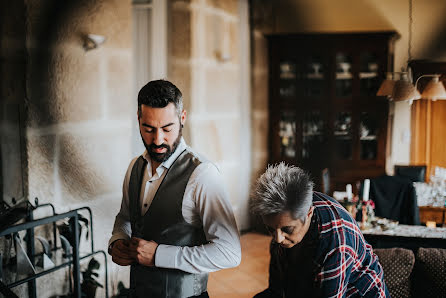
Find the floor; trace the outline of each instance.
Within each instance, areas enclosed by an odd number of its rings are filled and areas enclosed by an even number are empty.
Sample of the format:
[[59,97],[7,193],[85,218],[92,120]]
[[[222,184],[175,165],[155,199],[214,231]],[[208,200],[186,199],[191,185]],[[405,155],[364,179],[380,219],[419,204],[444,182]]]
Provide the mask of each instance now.
[[208,285],[208,293],[211,298],[220,298],[225,297],[238,298],[251,297],[267,288],[268,282],[269,248],[269,244],[271,240],[270,236],[254,233],[246,233],[241,236],[242,258],[240,266],[230,269],[221,270],[210,274]]

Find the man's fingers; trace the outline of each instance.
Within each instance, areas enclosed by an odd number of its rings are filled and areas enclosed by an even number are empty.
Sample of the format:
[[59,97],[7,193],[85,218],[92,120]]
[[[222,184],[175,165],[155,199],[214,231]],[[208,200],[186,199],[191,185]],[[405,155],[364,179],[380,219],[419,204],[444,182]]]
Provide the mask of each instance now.
[[121,258],[117,256],[112,256],[112,261],[119,265],[123,266],[127,266],[132,264],[134,261],[133,259]]
[[118,243],[112,247],[115,249],[115,247],[117,251],[119,251],[124,254],[130,254],[134,251],[134,247],[131,245],[126,245],[123,243]]
[[133,244],[137,245],[139,242],[144,241],[146,241],[142,239],[137,237],[133,237],[130,239],[130,243]]
[[122,251],[117,249],[112,251],[112,256],[118,256],[116,257],[130,259],[132,258],[132,255],[128,252]]

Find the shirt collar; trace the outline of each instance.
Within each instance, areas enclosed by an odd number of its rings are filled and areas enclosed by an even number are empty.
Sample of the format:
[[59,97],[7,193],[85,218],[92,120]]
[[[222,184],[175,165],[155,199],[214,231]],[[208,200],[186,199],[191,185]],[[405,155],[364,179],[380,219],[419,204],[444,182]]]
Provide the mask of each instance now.
[[[160,165],[157,170],[162,168],[163,167],[167,169],[169,169],[173,163],[184,150],[186,149],[187,145],[182,136],[177,147],[174,152],[167,160],[160,164]],[[149,155],[147,150],[145,150],[142,156],[151,166],[151,160],[150,155]]]

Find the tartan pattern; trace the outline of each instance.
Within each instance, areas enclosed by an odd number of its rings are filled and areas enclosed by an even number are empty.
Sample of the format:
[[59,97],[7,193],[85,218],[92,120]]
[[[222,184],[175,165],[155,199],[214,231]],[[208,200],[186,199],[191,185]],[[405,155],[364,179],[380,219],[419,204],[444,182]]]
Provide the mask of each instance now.
[[316,281],[320,288],[320,292],[323,297],[357,297],[361,296],[378,297],[390,297],[383,279],[383,271],[377,257],[373,252],[372,247],[365,240],[356,222],[346,210],[337,202],[331,198],[321,193],[315,192],[313,196],[313,204],[319,223],[319,248],[317,252],[317,259],[320,260],[321,268],[320,272],[316,276]]

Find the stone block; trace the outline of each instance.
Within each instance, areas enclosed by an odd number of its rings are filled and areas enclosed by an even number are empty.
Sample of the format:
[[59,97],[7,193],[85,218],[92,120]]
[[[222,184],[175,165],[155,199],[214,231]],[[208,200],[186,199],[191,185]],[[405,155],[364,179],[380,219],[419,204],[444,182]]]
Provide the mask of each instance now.
[[224,10],[227,13],[236,16],[238,15],[238,0],[225,0],[223,1],[219,0],[206,0],[206,4],[211,7]]
[[253,157],[251,180],[253,184],[266,170],[268,163],[268,155],[266,154],[254,154]]
[[95,134],[85,132],[81,135],[67,134],[60,137],[60,141],[59,180],[60,178],[62,196],[64,200],[73,203],[85,203],[95,197],[106,194],[120,192],[123,179],[129,163],[131,159],[130,155],[131,147],[131,132],[125,130],[117,131],[111,128],[109,131]]
[[182,4],[180,5],[184,4],[197,3],[201,0],[169,0],[169,3],[173,6],[175,4]]
[[50,78],[51,85],[49,87],[53,89],[49,92],[56,100],[56,105],[49,107],[57,122],[75,122],[87,120],[94,120],[102,117],[102,103],[101,96],[103,93],[101,89],[101,82],[104,78],[100,68],[101,60],[95,55],[80,55],[65,53],[59,53],[54,58],[50,67],[53,71],[53,75]]
[[254,57],[253,62],[254,60],[254,69],[262,69],[267,70],[268,68],[268,53],[267,42],[266,38],[262,36],[259,34],[254,34],[254,48],[253,53]]
[[240,53],[240,49],[239,28],[239,23],[235,22],[231,22],[228,24],[229,32],[229,53],[231,56],[231,62],[237,64],[240,62],[240,57],[239,59]]
[[70,50],[57,52],[48,58],[46,65],[34,59],[31,63],[29,94],[30,102],[30,121],[31,125],[48,125],[63,122],[77,122],[87,120],[94,120],[102,117],[102,104],[101,96],[103,93],[101,89],[101,80],[104,80],[104,74],[101,70],[101,61],[100,54],[84,55],[82,51],[76,49],[71,51]]
[[108,119],[115,119],[120,120],[127,119],[131,119],[135,117],[137,106],[137,99],[133,93],[132,86],[133,69],[132,65],[133,63],[131,57],[124,55],[113,55],[108,60],[107,67],[106,100],[106,114]]
[[261,152],[265,152],[265,154],[268,150],[268,134],[269,130],[268,123],[267,119],[259,119],[253,118],[252,123],[252,152],[254,153]]
[[222,16],[215,14],[206,14],[205,21],[205,56],[209,59],[216,59],[218,58],[217,54],[227,56],[229,56],[229,62],[234,63],[238,63],[239,49],[238,23],[226,20]]
[[273,1],[256,0],[252,0],[250,3],[251,17],[250,15],[251,21],[250,21],[252,29],[260,30],[265,33],[274,33],[275,23],[275,19],[274,15],[275,11],[274,7],[278,3]]
[[227,166],[223,164],[220,168],[223,180],[224,180],[224,184],[228,192],[230,202],[233,207],[238,207],[240,198],[240,188],[239,177],[240,173],[239,169],[235,166],[231,165],[227,165]]
[[205,89],[204,96],[206,111],[213,113],[236,112],[240,111],[240,88],[239,73],[238,69],[218,67],[210,67],[206,69],[206,81],[203,85]]
[[68,19],[66,29],[68,34],[72,34],[73,27],[78,28],[80,32],[99,34],[106,36],[107,39],[103,46],[105,49],[110,48],[130,49],[132,42],[132,7],[131,0],[98,0],[94,1],[84,1],[77,4],[77,9],[72,9],[70,13],[71,18]]
[[206,14],[204,18],[205,22],[204,31],[205,29],[205,57],[209,59],[216,59],[217,51],[224,51],[223,47],[224,39],[223,41],[224,29],[224,21],[222,17],[218,15],[212,14]]
[[174,61],[170,61],[169,66],[169,80],[173,82],[180,90],[183,96],[183,106],[187,111],[191,105],[191,66],[186,64],[181,63],[177,63]]
[[252,93],[252,106],[253,110],[260,111],[268,111],[268,105],[269,91],[268,87],[269,83],[268,78],[268,72],[258,72],[252,74],[252,80],[253,84]]
[[26,64],[24,60],[12,60],[11,57],[7,57],[2,63],[1,67],[2,79],[0,83],[0,92],[2,98],[2,102],[14,102],[18,103],[23,101],[25,97],[25,78]]
[[192,49],[191,41],[192,37],[191,22],[191,11],[183,9],[173,9],[170,11],[171,15],[169,18],[170,22],[168,39],[169,37],[169,52],[170,56],[177,58],[188,59],[191,57]]
[[192,148],[213,162],[217,162],[223,160],[223,152],[224,148],[222,147],[223,141],[219,136],[218,131],[217,125],[214,121],[206,120],[198,121],[189,122],[190,136],[190,144]]
[[203,153],[207,157],[214,162],[231,162],[238,161],[240,154],[240,120],[236,118],[224,118],[226,119],[206,120],[196,121],[190,124],[191,130],[191,137],[192,139],[191,146],[199,152]]
[[28,163],[29,195],[31,201],[33,202],[35,197],[39,198],[39,202],[42,203],[53,202],[55,193],[54,169],[55,147],[55,137],[53,134],[48,136],[29,136],[27,140]]

